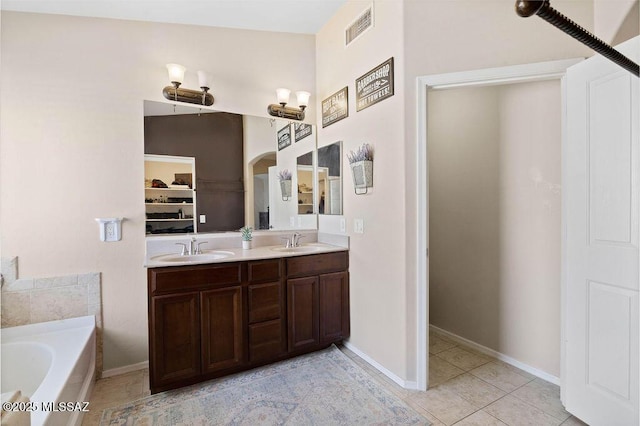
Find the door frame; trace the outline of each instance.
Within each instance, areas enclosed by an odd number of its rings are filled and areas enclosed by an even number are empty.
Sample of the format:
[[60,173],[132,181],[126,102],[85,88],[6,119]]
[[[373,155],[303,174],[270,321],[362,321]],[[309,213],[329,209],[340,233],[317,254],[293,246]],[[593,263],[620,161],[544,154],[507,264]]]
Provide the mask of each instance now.
[[[428,385],[428,351],[429,283],[428,239],[429,235],[428,222],[429,207],[428,202],[428,174],[427,129],[428,97],[429,91],[475,86],[485,86],[560,79],[564,77],[567,68],[583,60],[583,58],[569,59],[459,72],[422,76],[416,78],[417,126],[416,151],[417,170],[416,195],[418,202],[417,233],[418,231],[417,250],[417,332],[416,377],[418,390],[426,390]],[[564,145],[565,134],[563,118],[562,140]],[[565,105],[564,96],[562,96],[562,110],[564,115]],[[561,89],[564,93],[564,84]]]

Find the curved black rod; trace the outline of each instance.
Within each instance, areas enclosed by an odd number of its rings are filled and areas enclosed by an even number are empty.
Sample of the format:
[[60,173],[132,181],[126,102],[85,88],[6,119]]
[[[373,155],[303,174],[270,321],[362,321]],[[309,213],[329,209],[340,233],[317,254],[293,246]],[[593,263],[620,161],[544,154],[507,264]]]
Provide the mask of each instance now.
[[517,0],[515,7],[516,13],[522,17],[528,17],[535,14],[586,45],[640,78],[640,66],[614,49],[603,41],[590,33],[582,27],[560,13],[551,6],[549,0],[539,0],[535,1],[521,0]]

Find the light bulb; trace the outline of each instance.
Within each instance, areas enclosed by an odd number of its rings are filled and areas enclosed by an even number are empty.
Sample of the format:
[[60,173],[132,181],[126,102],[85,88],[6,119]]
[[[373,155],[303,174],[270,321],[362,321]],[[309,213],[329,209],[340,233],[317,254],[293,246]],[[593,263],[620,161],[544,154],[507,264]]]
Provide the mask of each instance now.
[[285,105],[289,102],[290,90],[285,88],[279,88],[276,90],[278,102],[279,103],[284,106]]
[[308,105],[309,100],[310,96],[310,93],[305,91],[298,91],[296,93],[298,104],[301,109],[305,109]]
[[166,64],[167,69],[169,74],[169,78],[171,82],[175,85],[176,83],[178,86],[183,83],[185,70],[187,69],[183,66],[178,64]]
[[199,70],[201,71],[197,71],[198,76],[199,86],[201,88],[205,88],[209,89],[210,87],[209,74],[205,71]]

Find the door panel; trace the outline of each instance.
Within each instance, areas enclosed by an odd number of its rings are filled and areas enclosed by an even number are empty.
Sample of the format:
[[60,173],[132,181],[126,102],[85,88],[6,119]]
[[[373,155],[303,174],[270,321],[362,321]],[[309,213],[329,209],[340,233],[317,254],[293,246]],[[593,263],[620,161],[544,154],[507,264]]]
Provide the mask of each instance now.
[[[594,282],[589,282],[588,318],[587,323],[588,359],[588,376],[587,383],[607,393],[611,397],[619,399],[623,403],[628,403],[631,397],[630,391],[632,386],[631,379],[633,370],[631,363],[633,356],[629,336],[638,332],[633,320],[637,313],[632,311],[637,307],[638,293],[606,284]],[[612,369],[613,364],[616,368]]]
[[[566,79],[566,143],[563,157],[564,203],[563,208],[566,233],[564,244],[564,258],[563,327],[562,398],[567,410],[590,425],[637,425],[639,421],[639,347],[640,335],[638,309],[639,269],[638,230],[639,222],[639,137],[638,78],[598,55],[568,69]],[[629,46],[640,52],[640,37]]]

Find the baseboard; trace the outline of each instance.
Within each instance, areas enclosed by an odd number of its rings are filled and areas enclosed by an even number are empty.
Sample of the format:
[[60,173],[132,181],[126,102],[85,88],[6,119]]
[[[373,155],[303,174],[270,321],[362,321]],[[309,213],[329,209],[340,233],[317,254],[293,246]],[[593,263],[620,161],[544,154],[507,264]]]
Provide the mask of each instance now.
[[121,367],[111,369],[103,371],[101,377],[104,378],[111,377],[131,372],[145,369],[149,367],[149,361],[145,361],[139,363]]
[[430,324],[428,328],[444,335],[453,340],[466,345],[480,352],[498,359],[499,360],[518,368],[546,381],[560,386],[561,382],[559,378],[553,375],[536,368],[489,348],[440,328]]
[[384,367],[349,342],[344,340],[343,345],[353,352],[373,367],[392,380],[400,386],[404,388],[413,390],[417,389],[417,382],[405,380],[396,375],[389,370]]

